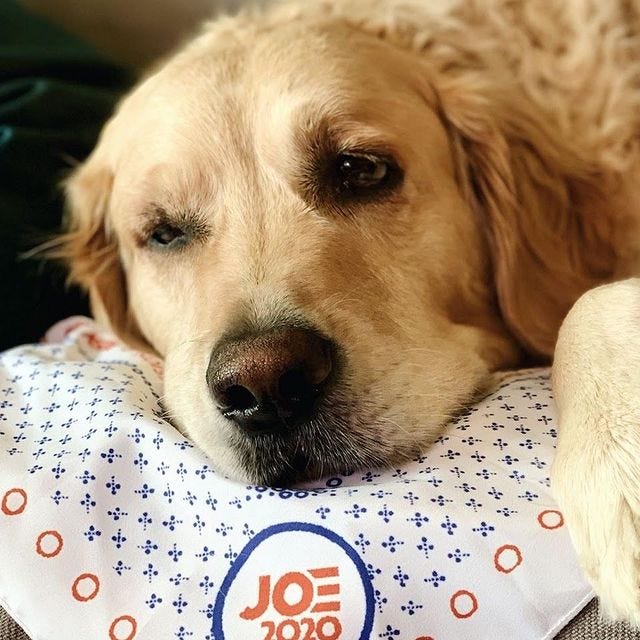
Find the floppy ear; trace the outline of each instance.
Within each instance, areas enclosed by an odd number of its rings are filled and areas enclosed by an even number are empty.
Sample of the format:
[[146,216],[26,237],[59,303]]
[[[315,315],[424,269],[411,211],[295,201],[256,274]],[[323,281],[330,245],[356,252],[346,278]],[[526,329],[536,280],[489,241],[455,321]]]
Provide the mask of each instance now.
[[467,78],[461,77],[444,83],[439,89],[440,108],[453,140],[460,183],[487,233],[492,255],[495,284],[500,309],[507,326],[529,352],[537,356],[552,356],[561,321],[582,292],[612,277],[615,259],[612,243],[612,217],[599,184],[605,182],[605,177],[582,159],[580,154],[550,129],[542,114],[519,95],[509,95],[495,101],[484,95],[480,86],[474,86]]
[[109,169],[100,165],[95,152],[88,161],[79,167],[65,183],[67,202],[66,223],[67,231],[59,237],[52,255],[66,262],[69,269],[69,280],[77,284],[88,292],[92,313],[97,321],[134,346],[147,345],[129,311],[125,276],[120,260],[117,242],[109,227],[108,213],[113,177]]

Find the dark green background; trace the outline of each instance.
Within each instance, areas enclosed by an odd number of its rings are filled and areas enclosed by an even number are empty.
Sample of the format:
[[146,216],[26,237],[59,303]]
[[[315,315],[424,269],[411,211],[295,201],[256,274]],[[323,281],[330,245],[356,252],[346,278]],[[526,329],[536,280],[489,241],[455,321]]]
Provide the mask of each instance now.
[[20,8],[13,0],[0,0],[0,350],[25,342],[38,341],[46,329],[56,321],[69,315],[88,312],[85,299],[76,291],[66,288],[64,270],[57,265],[33,259],[21,259],[20,255],[53,234],[60,227],[63,205],[59,185],[74,163],[86,157],[93,146],[102,125],[111,113],[118,98],[132,81],[131,74],[109,63],[87,46]]

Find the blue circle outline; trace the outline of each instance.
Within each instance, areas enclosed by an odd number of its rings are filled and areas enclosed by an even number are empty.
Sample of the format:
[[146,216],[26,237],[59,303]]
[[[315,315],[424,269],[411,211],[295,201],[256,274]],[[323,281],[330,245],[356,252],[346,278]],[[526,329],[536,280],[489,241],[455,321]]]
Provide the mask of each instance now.
[[322,536],[340,547],[354,564],[360,577],[365,593],[366,607],[364,624],[358,640],[369,640],[373,626],[374,610],[374,593],[372,584],[364,562],[354,549],[340,536],[334,532],[322,526],[303,522],[285,522],[265,528],[249,541],[239,554],[224,579],[218,591],[213,612],[212,634],[214,640],[225,640],[224,631],[222,627],[222,616],[226,597],[236,577],[255,549],[267,539],[279,533],[301,531]]

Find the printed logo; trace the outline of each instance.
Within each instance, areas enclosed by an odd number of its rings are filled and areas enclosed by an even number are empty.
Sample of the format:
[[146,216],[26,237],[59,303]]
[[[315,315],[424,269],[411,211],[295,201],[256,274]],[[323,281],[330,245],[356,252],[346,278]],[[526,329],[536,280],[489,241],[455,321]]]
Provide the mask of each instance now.
[[215,640],[234,640],[238,638],[258,638],[265,640],[368,640],[372,629],[374,605],[373,590],[365,565],[354,549],[335,533],[323,527],[306,523],[290,522],[269,527],[254,537],[239,555],[220,588],[214,609],[212,633]]

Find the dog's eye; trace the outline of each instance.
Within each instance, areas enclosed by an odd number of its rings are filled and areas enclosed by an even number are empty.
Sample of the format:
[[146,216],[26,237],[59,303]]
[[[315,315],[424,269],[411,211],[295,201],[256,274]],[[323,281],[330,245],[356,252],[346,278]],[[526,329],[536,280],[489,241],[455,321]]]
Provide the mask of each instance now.
[[179,227],[169,223],[161,223],[154,227],[148,239],[147,244],[152,247],[166,248],[176,246],[183,243],[186,238],[185,232]]
[[371,154],[346,153],[338,155],[337,160],[338,188],[345,195],[363,196],[393,186],[400,173],[399,167],[389,158],[382,157]]

